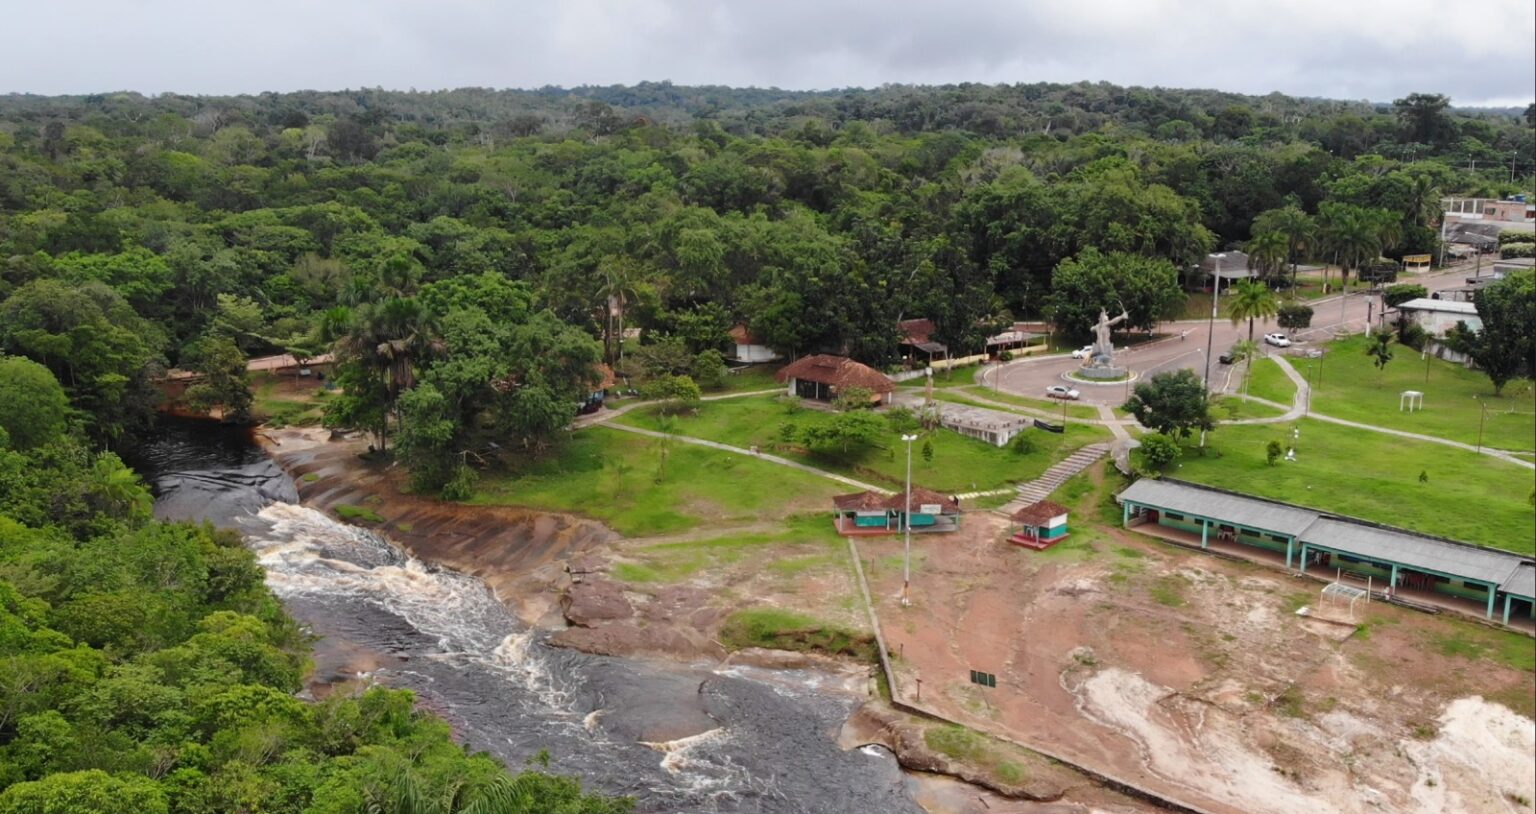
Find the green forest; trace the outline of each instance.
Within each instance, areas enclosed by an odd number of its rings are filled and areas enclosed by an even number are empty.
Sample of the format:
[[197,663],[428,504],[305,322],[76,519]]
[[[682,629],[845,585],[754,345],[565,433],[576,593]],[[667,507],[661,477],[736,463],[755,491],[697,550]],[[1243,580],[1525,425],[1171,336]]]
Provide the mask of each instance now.
[[968,85],[804,92],[643,84],[631,87],[413,93],[372,90],[204,97],[123,93],[68,97],[0,96],[0,811],[307,812],[415,811],[420,798],[507,812],[614,812],[629,804],[584,796],[573,781],[504,767],[455,745],[444,722],[414,709],[409,692],[379,689],[309,704],[298,699],[308,642],[262,584],[261,571],[233,534],[151,519],[148,492],[117,455],[151,432],[166,370],[203,373],[187,401],[241,419],[253,408],[245,361],[264,354],[337,355],[326,424],[370,432],[377,454],[399,454],[420,490],[467,497],[477,468],[546,450],[603,378],[602,362],[671,394],[718,378],[730,329],[740,324],[786,355],[830,350],[882,366],[896,359],[900,318],[931,318],[938,340],[967,353],[1013,319],[1047,319],[1075,339],[1100,307],[1126,306],[1130,329],[1149,331],[1184,307],[1183,273],[1212,250],[1243,248],[1273,285],[1298,261],[1332,262],[1346,274],[1438,247],[1439,198],[1530,192],[1535,110],[1460,110],[1433,93],[1377,104],[1091,84]]

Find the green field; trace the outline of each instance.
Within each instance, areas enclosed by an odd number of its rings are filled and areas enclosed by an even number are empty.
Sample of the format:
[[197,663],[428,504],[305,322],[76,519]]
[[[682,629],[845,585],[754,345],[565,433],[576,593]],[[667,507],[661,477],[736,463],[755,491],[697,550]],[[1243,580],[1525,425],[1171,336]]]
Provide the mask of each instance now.
[[[1365,351],[1368,341],[1362,336],[1332,342],[1322,360],[1295,359],[1292,365],[1315,386],[1311,410],[1329,416],[1475,444],[1486,405],[1482,444],[1504,450],[1536,450],[1536,393],[1529,379],[1507,383],[1502,396],[1496,397],[1485,374],[1431,357],[1422,361],[1418,352],[1404,345],[1393,345],[1394,359],[1379,371]],[[1407,389],[1424,392],[1424,409],[1410,413],[1398,411],[1399,394]]]
[[[787,423],[800,426],[831,420],[832,413],[808,408],[792,409],[775,397],[765,396],[706,402],[694,414],[675,417],[672,432],[746,448],[756,445],[762,450],[828,470],[892,488],[904,482],[905,456],[896,432],[892,432],[888,441],[853,462],[817,455],[778,443],[780,425]],[[917,442],[913,457],[913,482],[943,492],[964,492],[997,488],[1012,482],[1031,479],[1078,447],[1110,437],[1101,427],[1070,423],[1066,434],[1029,431],[1038,448],[1033,453],[1022,455],[944,430],[926,433],[924,440],[931,442],[934,453],[931,463],[920,454],[923,441]],[[616,419],[622,423],[654,430],[661,426],[654,408],[640,408]]]
[[494,505],[512,505],[571,512],[598,519],[625,536],[641,536],[683,531],[707,523],[749,523],[827,508],[829,496],[851,490],[833,481],[766,462],[675,441],[667,443],[665,471],[661,470],[662,441],[618,430],[595,427],[574,433],[547,457],[526,462],[509,473],[485,477],[471,503]]
[[[1536,553],[1536,515],[1529,500],[1536,480],[1531,470],[1468,451],[1305,419],[1293,424],[1222,426],[1209,436],[1209,452],[1203,457],[1188,447],[1170,476],[1323,510],[1525,554]],[[1293,425],[1300,428],[1296,463],[1265,464],[1265,445],[1273,438],[1289,445]]]
[[[1269,357],[1261,357],[1253,361],[1247,385],[1248,395],[1287,405],[1293,402],[1296,392],[1296,386],[1286,374],[1279,364]],[[1311,360],[1293,359],[1293,364],[1310,364]]]
[[[960,387],[974,384],[981,367],[973,364],[962,367],[935,371],[933,377],[933,383],[936,388]],[[918,377],[898,384],[897,386],[910,389],[917,388],[924,388],[928,385],[926,377]]]

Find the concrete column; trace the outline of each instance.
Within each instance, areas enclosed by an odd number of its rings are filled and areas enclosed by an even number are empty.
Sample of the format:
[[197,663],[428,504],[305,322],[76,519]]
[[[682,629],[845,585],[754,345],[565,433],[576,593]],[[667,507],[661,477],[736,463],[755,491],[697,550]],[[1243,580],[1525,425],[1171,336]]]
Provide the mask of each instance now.
[[1491,584],[1487,586],[1488,594],[1486,618],[1493,618],[1495,600],[1496,588],[1495,586]]
[[1309,553],[1307,544],[1303,543],[1301,547],[1301,558],[1300,573],[1305,576]]
[[1208,537],[1210,521],[1202,519],[1201,544],[1201,548],[1204,549],[1208,548]]
[[1289,569],[1292,567],[1293,559],[1293,553],[1295,540],[1295,536],[1288,536],[1286,544],[1286,568]]
[[1128,527],[1131,510],[1131,504],[1127,501],[1122,501],[1122,513],[1123,517],[1122,522],[1123,527]]
[[1395,592],[1396,585],[1398,584],[1399,566],[1395,563],[1391,565],[1390,589]]
[[1512,596],[1506,593],[1502,621],[1504,625],[1508,626],[1510,620]]

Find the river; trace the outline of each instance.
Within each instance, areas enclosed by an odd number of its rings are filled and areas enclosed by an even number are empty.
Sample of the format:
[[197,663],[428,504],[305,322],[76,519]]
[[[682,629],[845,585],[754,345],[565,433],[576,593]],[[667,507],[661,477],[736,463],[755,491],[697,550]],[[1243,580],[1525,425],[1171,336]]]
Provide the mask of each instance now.
[[860,700],[814,672],[697,665],[597,656],[546,646],[543,632],[523,625],[478,579],[413,559],[379,536],[299,505],[293,482],[251,441],[248,430],[167,417],[155,439],[130,460],[155,490],[158,517],[209,521],[241,530],[267,573],[267,582],[295,618],[319,637],[315,654],[317,679],[342,680],[364,672],[371,680],[416,691],[424,704],[445,717],[470,749],[490,751],[515,768],[545,751],[552,771],[580,777],[587,788],[635,797],[639,812],[802,812],[820,814],[922,811],[912,800],[913,785],[886,750],[870,747],[845,752],[835,744],[836,733]]

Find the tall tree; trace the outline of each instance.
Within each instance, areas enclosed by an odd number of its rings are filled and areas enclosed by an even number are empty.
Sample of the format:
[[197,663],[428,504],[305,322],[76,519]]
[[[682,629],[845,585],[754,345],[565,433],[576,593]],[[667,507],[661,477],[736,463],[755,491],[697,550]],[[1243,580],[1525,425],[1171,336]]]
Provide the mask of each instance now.
[[1289,245],[1287,237],[1277,230],[1258,234],[1244,246],[1244,251],[1249,255],[1250,261],[1260,280],[1267,280],[1277,271],[1283,269],[1289,254]]
[[1209,394],[1199,376],[1189,369],[1181,369],[1171,373],[1157,373],[1149,380],[1137,384],[1131,397],[1122,408],[1133,414],[1140,423],[1156,432],[1187,439],[1195,430],[1209,431],[1215,426],[1210,414]]
[[1439,145],[1449,141],[1455,136],[1455,127],[1446,111],[1450,104],[1450,98],[1440,94],[1412,93],[1406,97],[1394,100],[1393,105],[1406,140],[1429,145]]
[[1292,290],[1295,286],[1301,254],[1308,249],[1316,233],[1316,224],[1312,218],[1298,206],[1290,205],[1279,209],[1269,210],[1259,215],[1253,225],[1253,231],[1257,234],[1268,232],[1277,232],[1285,236],[1287,243],[1287,257],[1292,266]]

